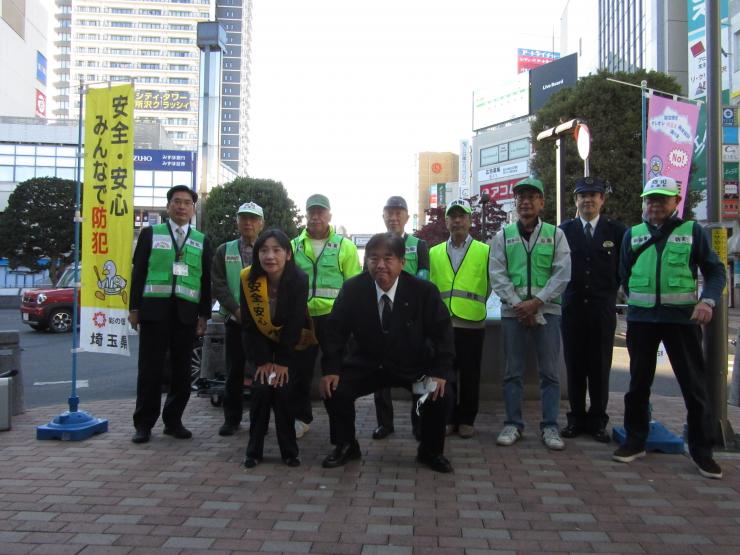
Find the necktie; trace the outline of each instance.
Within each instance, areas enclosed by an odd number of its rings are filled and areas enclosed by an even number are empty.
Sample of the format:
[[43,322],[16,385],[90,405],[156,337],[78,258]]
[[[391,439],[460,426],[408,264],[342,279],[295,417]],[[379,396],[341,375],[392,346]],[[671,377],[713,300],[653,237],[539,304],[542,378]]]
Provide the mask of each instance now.
[[590,223],[591,222],[587,222],[584,228],[585,235],[588,243],[589,242],[591,241],[593,237],[592,232],[592,227]]
[[179,227],[177,228],[176,229],[176,239],[178,247],[178,249],[182,247],[185,239],[185,235],[183,230]]
[[384,333],[388,333],[390,331],[392,310],[391,301],[389,297],[385,294],[380,298],[383,303],[381,322],[381,326]]

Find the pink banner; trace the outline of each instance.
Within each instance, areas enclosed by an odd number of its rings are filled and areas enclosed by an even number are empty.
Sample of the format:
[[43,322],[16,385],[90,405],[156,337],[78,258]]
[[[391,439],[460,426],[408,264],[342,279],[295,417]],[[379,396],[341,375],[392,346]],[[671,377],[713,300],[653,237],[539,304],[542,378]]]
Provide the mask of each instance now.
[[646,181],[660,175],[674,178],[680,185],[681,201],[678,207],[678,215],[682,216],[689,180],[699,109],[697,104],[651,95],[649,102],[646,149]]

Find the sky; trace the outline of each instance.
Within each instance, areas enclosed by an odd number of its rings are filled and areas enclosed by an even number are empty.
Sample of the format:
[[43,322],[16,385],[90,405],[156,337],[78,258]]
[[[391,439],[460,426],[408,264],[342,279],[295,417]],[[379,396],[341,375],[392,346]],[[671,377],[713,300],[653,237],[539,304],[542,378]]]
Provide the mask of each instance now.
[[321,192],[330,198],[334,224],[343,225],[349,233],[383,232],[382,209],[388,196],[404,195],[413,214],[416,204],[416,153],[426,151],[459,151],[459,140],[471,138],[472,91],[515,77],[517,48],[560,50],[560,16],[568,0],[312,0],[254,0],[248,171],[249,176],[281,181],[303,214],[308,195]]

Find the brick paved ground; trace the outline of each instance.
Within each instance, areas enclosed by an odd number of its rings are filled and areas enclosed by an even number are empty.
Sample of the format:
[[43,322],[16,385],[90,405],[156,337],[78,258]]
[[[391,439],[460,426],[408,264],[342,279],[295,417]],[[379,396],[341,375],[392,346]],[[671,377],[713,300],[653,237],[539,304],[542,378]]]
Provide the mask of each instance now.
[[[13,431],[0,433],[0,553],[67,554],[220,553],[296,553],[397,554],[604,553],[737,554],[740,550],[740,454],[717,454],[727,476],[721,482],[702,479],[686,457],[654,454],[627,466],[609,460],[614,445],[605,446],[586,439],[570,440],[564,453],[546,452],[534,431],[539,410],[537,403],[527,402],[529,432],[515,447],[503,448],[494,445],[502,413],[501,405],[485,405],[478,421],[479,435],[470,440],[452,439],[447,446],[456,474],[442,476],[415,465],[406,403],[397,403],[397,434],[382,442],[368,439],[375,424],[371,400],[358,401],[358,426],[364,460],[339,469],[325,470],[319,465],[328,450],[328,426],[324,409],[317,405],[315,423],[301,442],[303,467],[290,470],[279,462],[273,432],[267,440],[266,462],[249,472],[240,467],[247,431],[227,439],[216,434],[222,415],[204,399],[192,399],[185,420],[196,436],[191,441],[176,440],[162,435],[159,425],[149,445],[130,444],[132,401],[83,403],[83,409],[110,420],[110,432],[79,443],[35,440],[35,427],[60,411],[62,407],[35,409],[13,419]],[[653,398],[655,416],[674,431],[681,429],[684,411],[680,398]],[[620,421],[621,401],[615,394],[612,405],[613,421]],[[730,407],[731,422],[740,431],[740,409]]]

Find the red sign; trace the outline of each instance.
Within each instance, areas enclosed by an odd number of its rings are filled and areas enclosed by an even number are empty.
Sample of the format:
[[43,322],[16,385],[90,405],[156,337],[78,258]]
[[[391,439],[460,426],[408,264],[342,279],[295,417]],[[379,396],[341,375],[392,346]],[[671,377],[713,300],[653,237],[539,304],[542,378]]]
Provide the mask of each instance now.
[[46,117],[46,95],[37,89],[36,88],[35,112],[38,117]]
[[440,173],[442,170],[442,164],[437,162],[436,162],[431,165],[431,169],[433,173]]
[[521,73],[551,62],[560,58],[560,54],[558,52],[546,51],[531,49],[526,49],[518,48],[517,65],[517,73]]
[[517,178],[495,183],[487,184],[480,187],[481,194],[485,192],[489,195],[490,200],[500,202],[513,199],[513,185],[523,178],[519,177]]

